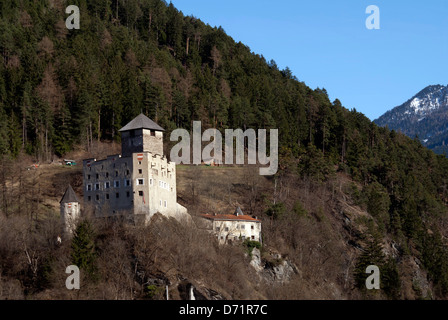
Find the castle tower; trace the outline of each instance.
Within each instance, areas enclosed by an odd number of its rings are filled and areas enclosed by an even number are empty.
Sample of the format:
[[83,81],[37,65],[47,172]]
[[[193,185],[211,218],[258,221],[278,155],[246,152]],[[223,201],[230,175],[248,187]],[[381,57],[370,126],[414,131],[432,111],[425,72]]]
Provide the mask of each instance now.
[[153,154],[163,155],[163,133],[164,129],[143,114],[140,114],[120,130],[122,142],[122,157],[127,157],[132,156],[133,153],[142,152],[149,152]]
[[70,236],[74,233],[76,227],[76,223],[80,215],[80,203],[71,185],[69,185],[64,194],[60,202],[60,212],[63,225],[63,229],[64,233]]

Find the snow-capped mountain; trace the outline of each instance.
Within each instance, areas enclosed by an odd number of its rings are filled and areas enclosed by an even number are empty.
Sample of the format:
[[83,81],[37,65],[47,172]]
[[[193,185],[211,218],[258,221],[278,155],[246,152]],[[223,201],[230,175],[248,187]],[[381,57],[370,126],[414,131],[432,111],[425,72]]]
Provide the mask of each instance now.
[[424,145],[438,153],[442,153],[444,151],[448,151],[448,86],[438,85],[430,85],[422,90],[410,99],[401,105],[394,108],[375,120],[374,122],[380,126],[388,126],[389,129],[400,131],[412,138],[418,136]]

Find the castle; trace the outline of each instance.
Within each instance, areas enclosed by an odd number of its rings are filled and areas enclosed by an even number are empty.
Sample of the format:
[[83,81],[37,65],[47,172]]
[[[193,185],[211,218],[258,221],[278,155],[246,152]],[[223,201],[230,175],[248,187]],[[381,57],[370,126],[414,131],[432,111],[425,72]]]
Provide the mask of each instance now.
[[[180,221],[184,219],[191,220],[186,208],[177,203],[176,182],[176,164],[167,160],[163,153],[163,128],[144,115],[140,114],[120,130],[122,141],[122,154],[111,155],[101,161],[93,158],[83,160],[83,191],[84,205],[94,207],[95,215],[104,217],[117,216],[124,216],[137,224],[147,224],[155,213],[159,213],[167,217],[173,217]],[[61,215],[64,222],[68,212],[61,204]]]

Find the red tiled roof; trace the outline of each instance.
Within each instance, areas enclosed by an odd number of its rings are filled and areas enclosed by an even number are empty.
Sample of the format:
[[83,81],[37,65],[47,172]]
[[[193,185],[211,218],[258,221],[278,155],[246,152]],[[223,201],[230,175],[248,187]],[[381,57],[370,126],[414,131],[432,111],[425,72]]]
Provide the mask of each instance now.
[[251,216],[247,215],[240,215],[236,216],[235,214],[220,214],[216,215],[210,214],[202,214],[201,216],[208,219],[215,220],[234,220],[238,221],[238,220],[242,221],[246,221],[261,222],[260,220]]

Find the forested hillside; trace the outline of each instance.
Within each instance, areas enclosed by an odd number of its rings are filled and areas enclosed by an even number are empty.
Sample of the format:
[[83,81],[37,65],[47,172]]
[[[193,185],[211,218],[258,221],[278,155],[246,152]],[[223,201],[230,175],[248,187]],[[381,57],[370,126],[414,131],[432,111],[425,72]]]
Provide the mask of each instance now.
[[[312,89],[294,76],[288,68],[280,71],[274,61],[267,61],[242,43],[237,43],[220,28],[209,26],[198,18],[185,16],[172,5],[159,0],[108,0],[102,1],[72,0],[67,2],[60,0],[36,1],[13,0],[0,2],[0,52],[3,59],[0,63],[0,151],[5,161],[27,154],[42,162],[51,160],[55,156],[62,156],[78,145],[89,151],[95,141],[120,140],[118,130],[142,111],[169,132],[178,127],[190,129],[193,120],[202,120],[202,128],[279,128],[280,168],[276,178],[293,175],[296,180],[322,184],[340,174],[348,175],[353,182],[352,198],[372,216],[373,225],[361,238],[371,244],[363,248],[357,275],[362,278],[359,270],[371,261],[376,261],[391,278],[395,277],[398,262],[406,257],[417,257],[425,269],[438,297],[444,297],[448,292],[448,253],[445,241],[447,235],[448,160],[423,147],[419,141],[377,126],[360,112],[345,109],[340,100],[330,101],[325,89]],[[268,210],[259,212],[272,221],[280,218],[280,213],[302,211],[296,206],[276,202],[267,204]],[[81,11],[81,26],[79,30],[67,30],[65,7],[77,4]],[[378,243],[386,241],[395,243],[400,252],[393,260],[379,259]],[[399,297],[397,282],[392,279],[391,297]]]

